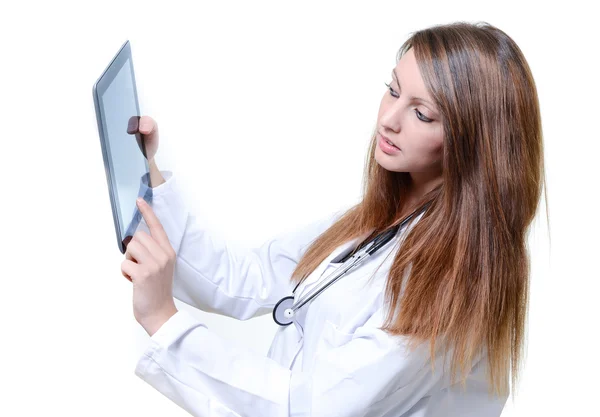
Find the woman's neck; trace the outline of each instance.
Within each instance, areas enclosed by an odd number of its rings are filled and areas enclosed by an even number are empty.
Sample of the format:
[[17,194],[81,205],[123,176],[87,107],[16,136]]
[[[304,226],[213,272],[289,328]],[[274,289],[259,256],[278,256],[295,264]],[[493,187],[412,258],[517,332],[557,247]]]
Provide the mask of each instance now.
[[408,195],[408,200],[413,201],[417,201],[422,200],[425,195],[437,187],[442,183],[443,179],[441,173],[437,173],[433,174],[429,173],[410,173],[411,182],[409,186]]

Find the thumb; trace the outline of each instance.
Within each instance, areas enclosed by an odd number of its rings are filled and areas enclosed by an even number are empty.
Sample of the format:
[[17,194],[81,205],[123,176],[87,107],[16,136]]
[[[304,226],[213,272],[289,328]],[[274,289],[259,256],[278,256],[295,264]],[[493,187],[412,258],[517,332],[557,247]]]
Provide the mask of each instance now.
[[151,117],[147,116],[143,116],[140,118],[139,125],[139,132],[144,134],[147,135],[154,133],[157,127],[155,122]]

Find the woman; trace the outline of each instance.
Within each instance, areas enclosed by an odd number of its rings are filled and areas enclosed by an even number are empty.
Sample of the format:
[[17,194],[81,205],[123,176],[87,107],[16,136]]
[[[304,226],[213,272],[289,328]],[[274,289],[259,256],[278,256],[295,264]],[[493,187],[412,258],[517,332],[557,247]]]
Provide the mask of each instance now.
[[[528,296],[527,230],[536,213],[544,180],[541,121],[534,79],[520,49],[504,32],[488,24],[460,23],[436,26],[416,32],[403,44],[380,106],[366,167],[364,197],[360,203],[291,233],[281,234],[255,249],[237,250],[207,233],[207,228],[186,210],[171,171],[159,171],[153,159],[158,143],[158,128],[150,117],[142,117],[139,131],[146,135],[154,198],[151,206],[141,203],[142,227],[129,244],[121,272],[134,282],[134,316],[151,336],[151,343],[136,367],[136,374],[195,416],[500,416],[508,394],[510,377],[515,385],[521,361]],[[266,357],[231,344],[186,312],[176,310],[172,295],[191,306],[245,320],[271,311],[280,299],[293,293],[296,300],[305,295],[367,240],[397,225],[413,212],[417,215],[382,249],[298,311],[291,325],[280,327]]]

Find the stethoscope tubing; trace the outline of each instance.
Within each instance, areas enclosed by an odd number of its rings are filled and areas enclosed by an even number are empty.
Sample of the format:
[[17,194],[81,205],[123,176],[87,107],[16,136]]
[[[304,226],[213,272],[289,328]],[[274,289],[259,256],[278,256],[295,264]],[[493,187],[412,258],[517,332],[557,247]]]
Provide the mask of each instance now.
[[344,267],[343,263],[337,268],[323,281],[326,284],[316,287],[307,294],[304,298],[304,300],[299,300],[296,306],[292,306],[292,310],[294,313],[300,308],[304,305],[309,302],[330,286],[338,280],[347,272],[362,261],[367,257],[371,255],[365,251],[361,253],[353,255],[354,261],[350,263],[343,269],[333,279],[329,280],[329,276],[336,274],[339,270],[339,269]]
[[[362,263],[390,241],[397,233],[415,214],[417,209],[398,225],[384,233],[376,237],[363,248],[346,260],[322,281],[318,286],[314,288],[297,302],[285,310],[286,317],[293,318],[297,310],[312,300],[337,281],[349,271]],[[273,311],[273,316],[276,323],[283,326],[291,324],[292,320],[287,323],[281,323],[277,318],[278,309],[283,307],[285,301],[293,301],[294,295],[282,298],[276,305]],[[428,204],[420,210],[420,213],[426,210],[429,205]],[[294,294],[300,283],[298,283],[291,294]],[[328,279],[333,275],[333,279]]]

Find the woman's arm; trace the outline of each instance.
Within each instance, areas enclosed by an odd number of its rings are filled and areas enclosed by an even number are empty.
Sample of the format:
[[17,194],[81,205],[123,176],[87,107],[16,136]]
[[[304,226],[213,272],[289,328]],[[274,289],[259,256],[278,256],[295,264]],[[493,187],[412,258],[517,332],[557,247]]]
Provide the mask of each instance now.
[[149,166],[150,180],[152,187],[153,188],[157,187],[162,184],[166,182],[166,181],[159,170],[155,161],[154,158],[149,161]]
[[[339,211],[291,232],[282,233],[267,240],[257,248],[242,248],[232,245],[210,231],[206,219],[199,218],[188,211],[187,206],[178,188],[177,179],[171,171],[156,171],[151,163],[150,180],[159,185],[152,188],[152,198],[150,204],[165,230],[177,257],[174,273],[173,292],[174,297],[192,306],[205,311],[214,312],[242,320],[269,313],[280,298],[291,294],[293,287],[289,280],[294,269],[310,243],[333,223],[344,211]],[[141,186],[148,188],[148,173],[142,177]],[[142,219],[138,227],[148,233],[147,223]]]
[[[301,417],[365,417],[402,416],[429,396],[437,398],[422,407],[432,407],[426,414],[456,417],[475,416],[499,416],[506,398],[489,398],[485,386],[485,379],[468,384],[468,394],[446,393],[448,385],[444,377],[445,368],[439,349],[436,356],[436,367],[432,370],[428,346],[424,345],[413,351],[408,350],[405,338],[389,335],[379,328],[383,322],[383,310],[378,311],[351,335],[336,334],[337,330],[326,326],[320,337],[325,339],[323,346],[327,346],[317,353],[309,369],[305,371],[292,371],[269,358],[239,346],[221,337],[183,310],[179,310],[151,338],[150,344],[137,363],[135,374],[194,416]],[[440,403],[450,406],[447,410]]]

